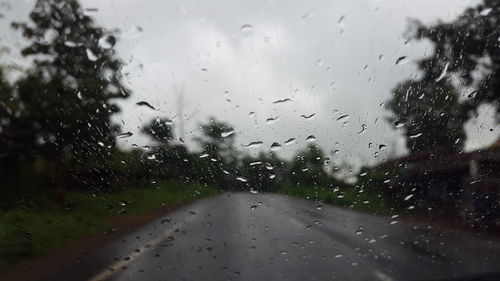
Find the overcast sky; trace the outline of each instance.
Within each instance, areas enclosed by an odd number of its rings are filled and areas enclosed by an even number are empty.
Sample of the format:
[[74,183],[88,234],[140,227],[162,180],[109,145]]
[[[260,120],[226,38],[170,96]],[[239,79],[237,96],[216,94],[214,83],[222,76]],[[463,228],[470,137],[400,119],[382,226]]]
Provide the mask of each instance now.
[[[262,148],[242,149],[254,154],[260,149],[268,149],[272,142],[282,143],[291,138],[297,138],[297,144],[283,147],[278,153],[285,157],[305,145],[308,135],[314,135],[319,145],[329,153],[338,150],[335,158],[358,164],[379,162],[390,153],[405,153],[404,141],[393,127],[384,120],[388,115],[382,104],[388,100],[395,85],[418,72],[412,62],[432,52],[431,46],[424,42],[407,42],[405,35],[412,17],[429,24],[439,19],[446,21],[452,20],[466,7],[479,2],[460,0],[355,0],[309,1],[271,0],[267,1],[117,0],[81,0],[84,8],[97,8],[96,12],[88,12],[98,24],[110,29],[117,28],[121,30],[117,47],[118,54],[126,63],[124,70],[126,84],[133,92],[132,98],[119,103],[124,111],[115,119],[124,123],[123,130],[135,132],[134,136],[124,140],[123,146],[147,144],[148,140],[137,133],[137,127],[157,116],[174,118],[174,125],[180,128],[180,123],[184,123],[184,133],[177,132],[177,137],[182,136],[192,146],[192,136],[199,133],[198,124],[212,116],[235,125],[238,146],[254,141],[264,141]],[[485,107],[479,121],[466,124],[468,136],[467,148],[472,149],[488,145],[500,131],[497,127],[491,132],[493,110]],[[19,36],[8,29],[8,21],[25,18],[35,1],[10,0],[11,10],[3,4],[2,45],[20,44]],[[11,63],[18,59],[15,47],[11,55],[2,57],[3,63]],[[134,105],[139,101],[146,101],[156,107],[157,111]],[[396,58],[407,55],[408,64],[395,65]],[[292,101],[278,104],[272,102],[287,98]],[[379,151],[378,144],[387,144],[387,150]],[[346,114],[350,117],[337,121],[339,117]],[[265,122],[269,118],[277,118],[276,122]],[[178,115],[182,103],[183,115]],[[308,119],[301,117],[316,114]]]

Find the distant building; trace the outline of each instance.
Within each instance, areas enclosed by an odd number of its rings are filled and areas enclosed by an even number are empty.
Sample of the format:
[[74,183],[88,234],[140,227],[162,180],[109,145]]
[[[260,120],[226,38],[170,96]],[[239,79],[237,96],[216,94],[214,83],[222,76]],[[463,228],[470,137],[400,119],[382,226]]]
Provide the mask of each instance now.
[[414,153],[404,157],[385,162],[377,166],[375,170],[387,175],[384,185],[384,194],[386,199],[397,205],[423,212],[448,216],[459,216],[472,222],[483,225],[500,224],[500,139],[487,148],[471,152],[453,153],[445,151],[438,151]]

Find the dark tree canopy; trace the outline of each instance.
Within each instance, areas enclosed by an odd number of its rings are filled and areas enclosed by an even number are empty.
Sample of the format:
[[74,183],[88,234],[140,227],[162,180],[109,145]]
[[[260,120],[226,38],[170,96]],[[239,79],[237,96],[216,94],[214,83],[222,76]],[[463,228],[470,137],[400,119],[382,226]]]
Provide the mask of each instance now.
[[29,120],[29,130],[35,133],[32,141],[43,148],[43,152],[53,157],[64,153],[78,162],[92,158],[106,156],[106,150],[114,144],[114,135],[115,125],[111,124],[110,116],[120,110],[111,99],[128,97],[128,90],[122,85],[120,72],[121,62],[114,55],[113,47],[115,40],[112,35],[94,24],[93,20],[84,14],[81,7],[77,1],[47,0],[38,0],[30,15],[31,23],[13,23],[13,27],[21,30],[30,44],[22,50],[22,55],[32,57],[34,64],[16,84],[20,106],[14,114],[19,119]]
[[301,185],[306,186],[317,186],[325,183],[325,181],[328,177],[325,168],[325,162],[326,158],[321,148],[316,145],[310,144],[304,149],[299,151],[292,161],[290,166],[289,177],[293,184]]
[[402,125],[408,148],[412,152],[437,149],[458,150],[463,147],[465,135],[463,124],[467,118],[467,115],[459,101],[457,92],[451,84],[443,80],[435,83],[435,80],[426,79],[422,80],[410,80],[398,85],[394,92],[393,96],[387,106],[395,116],[390,119],[398,128]]
[[0,161],[15,170],[19,165],[30,166],[34,171],[46,173],[51,182],[43,186],[55,186],[59,188],[78,185],[93,188],[109,185],[109,180],[102,176],[109,168],[110,156],[114,146],[118,126],[111,122],[111,116],[119,111],[118,106],[113,103],[113,99],[129,97],[129,92],[121,82],[121,61],[115,57],[113,47],[116,41],[112,34],[94,23],[93,19],[85,15],[77,0],[38,0],[29,16],[30,23],[12,23],[13,28],[21,31],[28,43],[21,53],[31,64],[14,83],[13,87],[1,89],[0,106],[1,122],[0,139],[4,156]]
[[471,86],[476,89],[477,93],[470,95],[470,99],[467,103],[469,110],[474,110],[482,103],[490,103],[497,107],[497,113],[500,113],[500,27],[500,1],[494,0],[484,0],[482,4],[465,10],[459,18],[449,23],[440,23],[428,26],[422,24],[418,22],[415,36],[420,39],[429,39],[435,47],[433,54],[420,62],[420,68],[432,78],[438,77],[444,66],[448,64],[448,72],[459,74],[462,85]]
[[201,148],[202,148],[203,152],[208,154],[212,157],[218,158],[226,163],[231,163],[236,161],[236,156],[234,144],[235,139],[234,130],[230,124],[211,118],[209,122],[201,125],[202,136],[195,138]]
[[164,145],[168,145],[173,139],[173,129],[171,125],[171,120],[164,118],[158,118],[153,120],[148,124],[144,126],[141,130],[142,132],[150,137],[155,141],[159,143]]

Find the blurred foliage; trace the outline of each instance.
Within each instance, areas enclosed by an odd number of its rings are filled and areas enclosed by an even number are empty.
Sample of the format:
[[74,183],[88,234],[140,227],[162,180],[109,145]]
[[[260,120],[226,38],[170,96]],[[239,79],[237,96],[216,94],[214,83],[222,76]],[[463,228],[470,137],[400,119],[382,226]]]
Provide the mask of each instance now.
[[[499,46],[500,2],[493,0],[485,0],[483,3],[465,10],[456,20],[446,23],[442,22],[426,25],[416,20],[413,23],[413,37],[420,40],[428,40],[433,44],[434,49],[431,55],[417,62],[422,74],[418,80],[409,80],[402,83],[395,88],[393,97],[386,107],[394,113],[392,120],[396,124],[404,124],[404,133],[407,140],[407,145],[411,152],[426,150],[443,149],[458,151],[463,147],[465,135],[463,125],[468,118],[467,113],[472,117],[476,116],[478,107],[484,103],[488,103],[496,107],[498,119],[500,111],[500,50]],[[461,99],[458,89],[464,86],[470,87],[474,90],[467,94],[467,99]]]
[[414,37],[421,40],[425,39],[430,40],[434,47],[432,55],[420,61],[418,66],[432,79],[438,78],[444,66],[447,65],[447,72],[459,75],[458,81],[463,85],[473,87],[476,91],[469,94],[466,104],[468,110],[476,111],[478,106],[483,103],[490,103],[496,107],[498,118],[500,111],[500,50],[499,45],[500,27],[500,2],[496,0],[485,0],[476,6],[467,9],[455,20],[449,23],[439,22],[435,24],[427,25],[415,20],[415,32]]
[[442,80],[438,82],[431,80],[426,76],[420,80],[412,80],[406,81],[397,86],[394,92],[392,99],[387,103],[387,108],[395,115],[389,120],[397,127],[401,127],[407,142],[408,149],[413,152],[440,149],[455,151],[462,149],[465,139],[465,133],[463,125],[467,118],[467,114],[459,100],[458,94],[452,84]]
[[142,188],[132,187],[120,192],[93,194],[85,192],[69,192],[67,195],[68,211],[61,213],[58,206],[54,204],[50,197],[55,195],[49,193],[39,196],[39,202],[35,205],[18,207],[5,212],[0,213],[0,270],[3,269],[21,259],[38,255],[63,244],[72,239],[95,233],[109,233],[111,225],[102,219],[110,216],[127,215],[134,215],[150,211],[162,206],[170,206],[214,194],[218,191],[213,188],[195,185],[181,185],[170,182],[160,182]]
[[[29,44],[20,52],[32,62],[30,67],[10,86],[6,86],[5,79],[1,80],[0,95],[0,176],[5,179],[7,174],[14,181],[6,184],[5,188],[14,185],[28,190],[27,194],[31,194],[37,190],[51,187],[58,190],[59,200],[63,206],[67,187],[86,189],[110,188],[111,183],[105,175],[110,172],[110,156],[114,148],[115,137],[118,127],[110,121],[111,115],[119,112],[119,108],[112,103],[112,99],[129,97],[129,91],[122,85],[120,70],[122,63],[115,56],[113,48],[115,40],[112,34],[94,24],[93,20],[85,14],[77,1],[45,0],[38,0],[29,16],[31,23],[12,23],[13,28],[20,30]],[[25,173],[32,175],[32,182],[22,178],[28,178]]]

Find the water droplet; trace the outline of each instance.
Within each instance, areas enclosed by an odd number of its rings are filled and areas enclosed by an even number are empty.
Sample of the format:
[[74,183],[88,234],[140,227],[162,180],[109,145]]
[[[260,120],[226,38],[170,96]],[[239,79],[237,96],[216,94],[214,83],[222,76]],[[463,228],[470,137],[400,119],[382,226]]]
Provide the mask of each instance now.
[[86,49],[87,58],[91,61],[97,61],[98,59],[98,58],[95,53],[91,50],[90,49]]
[[349,115],[345,114],[346,115],[342,115],[336,119],[338,120],[336,121],[343,121],[341,122],[346,121],[351,117]]
[[309,115],[301,115],[302,118],[309,120],[314,118],[316,114],[317,113],[313,113]]
[[223,132],[221,133],[221,137],[224,138],[228,137],[234,134],[234,130],[229,130],[231,131]]
[[251,36],[253,33],[253,29],[254,29],[252,25],[248,24],[245,24],[240,27],[240,32],[242,36],[247,37]]
[[117,135],[117,137],[122,138],[127,138],[133,135],[133,133],[131,132],[124,132],[126,133],[121,133]]
[[256,113],[254,112],[250,112],[249,115],[249,117],[253,118],[254,116],[255,118]]
[[485,8],[487,9],[483,9],[479,14],[482,16],[487,16],[492,10],[492,8]]
[[157,110],[154,107],[147,102],[145,101],[140,101],[136,103],[136,105],[141,106],[145,106],[153,110]]
[[75,42],[71,41],[65,41],[64,45],[71,48],[80,46],[83,44]]
[[150,155],[146,158],[150,160],[155,160],[156,158],[157,157],[153,154],[151,155]]
[[271,150],[274,151],[280,150],[281,149],[281,145],[279,143],[275,142],[273,142],[271,146]]
[[270,176],[269,174],[269,179],[273,179],[277,176],[273,174],[272,174]]
[[204,74],[208,73],[208,69],[206,68],[201,68],[200,71]]
[[308,20],[306,19],[310,18],[313,14],[309,12],[304,14],[300,17],[304,20]]
[[263,145],[263,142],[261,141],[253,141],[255,142],[250,142],[250,143],[244,146],[244,147],[249,148],[254,148],[259,147]]
[[422,136],[422,133],[416,133],[418,134],[411,135],[410,134],[409,139],[414,139],[419,137]]
[[269,125],[274,123],[278,121],[280,117],[278,116],[276,117],[267,118],[265,122]]
[[476,97],[477,93],[477,91],[474,91],[470,93],[470,95],[469,93],[467,97],[470,99],[474,99]]
[[247,182],[248,180],[246,178],[242,177],[236,177],[236,180],[243,182]]
[[258,191],[253,189],[252,187],[250,190],[250,193],[255,194],[259,193],[258,192]]
[[333,256],[338,259],[343,257],[343,255],[341,254],[336,254],[338,255]]
[[360,235],[363,234],[363,228],[361,227],[359,227],[355,232],[356,235]]
[[78,91],[77,96],[81,101],[83,98],[83,97],[80,91]]
[[342,24],[346,17],[345,15],[342,15],[339,19],[337,23],[337,24],[341,25],[339,24]]
[[407,56],[402,56],[398,58],[395,63],[397,65],[403,65],[407,63],[408,63],[408,61]]
[[363,134],[361,133],[365,132],[366,128],[366,125],[364,124],[361,125],[362,128],[361,129],[357,134],[358,135]]
[[258,165],[262,163],[261,161],[257,161],[249,163],[250,166]]
[[280,254],[282,255],[286,255],[289,253],[286,251],[280,251]]
[[283,145],[289,145],[296,144],[296,140],[295,138],[291,138],[289,139],[283,143],[285,144]]
[[317,205],[316,208],[317,210],[321,210],[323,207],[323,205]]
[[105,49],[109,49],[111,48],[116,44],[116,40],[114,36],[109,35],[105,35],[98,40],[98,44],[101,48]]
[[210,155],[206,153],[201,155],[200,154],[199,158],[205,158],[209,156]]
[[307,137],[306,140],[308,142],[315,142],[316,141],[316,137],[313,135],[311,135]]
[[410,199],[415,195],[413,194],[411,194],[407,196],[404,198],[404,201],[408,201]]
[[228,175],[231,174],[226,170],[222,170],[223,172],[224,173]]
[[255,210],[258,206],[257,205],[253,205],[249,208],[251,208],[251,210]]
[[405,124],[404,122],[400,120],[396,120],[394,123],[394,127],[396,128],[400,128],[404,126]]
[[139,26],[136,25],[136,26],[131,27],[127,32],[123,34],[123,38],[130,39],[134,38],[140,35],[141,32],[143,32],[143,28]]
[[379,149],[385,149],[388,147],[384,144],[380,144],[379,147]]
[[290,102],[293,101],[289,98],[284,98],[286,99],[277,100],[272,103],[274,104],[278,104]]
[[446,62],[446,63],[441,73],[438,78],[435,79],[435,82],[439,82],[441,80],[445,77],[449,66],[449,62]]

